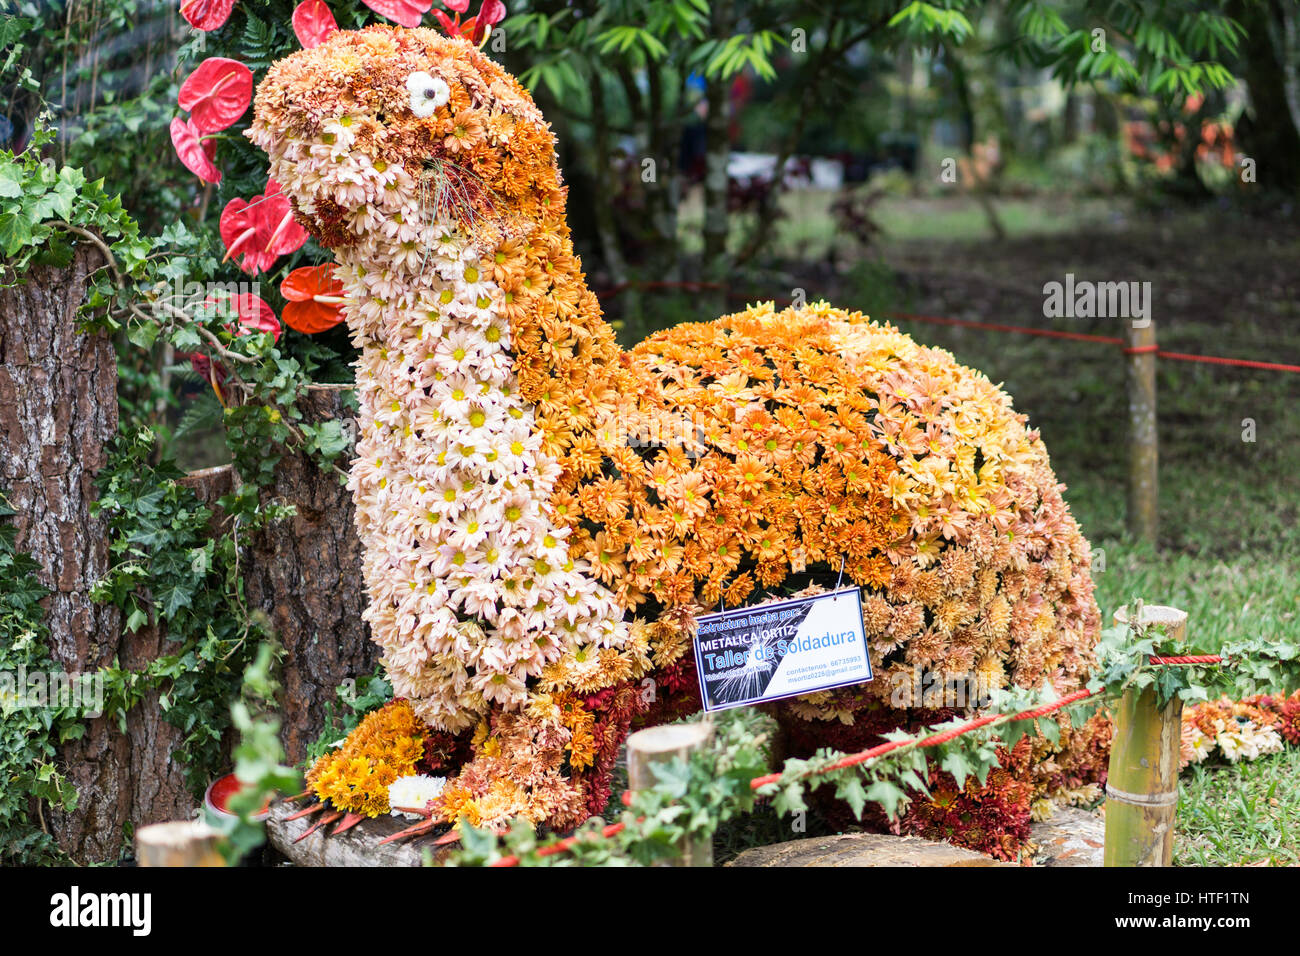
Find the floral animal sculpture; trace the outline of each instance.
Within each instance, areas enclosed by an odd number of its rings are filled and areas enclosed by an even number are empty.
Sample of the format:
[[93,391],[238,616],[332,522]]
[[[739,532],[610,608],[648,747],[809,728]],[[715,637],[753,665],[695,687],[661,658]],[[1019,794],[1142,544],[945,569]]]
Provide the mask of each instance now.
[[[389,782],[420,770],[450,778],[425,810],[433,821],[497,824],[515,815],[561,829],[605,808],[614,757],[633,719],[699,707],[690,644],[698,608],[749,601],[843,575],[864,587],[864,615],[877,681],[844,694],[820,694],[784,709],[784,720],[813,728],[886,703],[895,676],[917,667],[978,674],[990,685],[1077,687],[1092,665],[1098,622],[1087,547],[1063,500],[1041,441],[988,378],[888,327],[822,303],[778,312],[768,303],[706,323],[678,325],[625,352],[618,346],[573,252],[551,131],[525,89],[469,42],[425,30],[377,26],[333,36],[274,65],[258,89],[250,138],[270,155],[270,172],[311,234],[335,253],[357,362],[360,432],[350,478],[364,550],[369,623],[397,697],[308,775],[316,796],[353,815],[385,812]],[[896,728],[909,714],[886,708]]]

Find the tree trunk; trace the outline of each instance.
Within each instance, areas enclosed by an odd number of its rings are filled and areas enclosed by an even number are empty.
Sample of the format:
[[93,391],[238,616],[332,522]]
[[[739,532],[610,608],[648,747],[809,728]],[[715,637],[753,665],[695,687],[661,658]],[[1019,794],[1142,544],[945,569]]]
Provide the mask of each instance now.
[[[1287,70],[1270,36],[1270,6],[1235,1],[1227,12],[1245,28],[1246,34],[1242,41],[1240,74],[1246,82],[1251,108],[1239,121],[1236,128],[1244,155],[1255,161],[1256,181],[1264,190],[1294,197],[1300,193],[1300,131],[1294,121],[1287,95]],[[1280,5],[1273,8],[1274,15],[1281,18],[1283,14]],[[1241,177],[1240,165],[1235,173]]]
[[[702,278],[719,287],[700,297],[706,315],[720,315],[728,312],[728,300],[730,268],[727,252],[728,237],[730,228],[728,167],[730,151],[730,81],[720,75],[707,80],[706,93],[707,109],[704,188],[703,257]],[[713,37],[721,39],[732,31],[732,6],[729,0],[716,0],[711,5]]]
[[[83,301],[88,274],[98,265],[100,252],[83,244],[67,269],[34,268],[23,285],[0,291],[0,478],[16,510],[17,544],[41,565],[41,582],[52,591],[45,602],[52,656],[66,672],[88,672],[111,662],[119,652],[120,614],[116,606],[93,603],[88,592],[110,566],[105,523],[90,516],[95,474],[106,462],[105,448],[117,428],[116,359],[111,339],[101,333],[88,335],[78,332],[77,306]],[[68,780],[81,794],[75,812],[53,814],[51,828],[64,850],[78,860],[116,859],[123,839],[121,827],[131,803],[127,739],[117,734],[106,717],[88,722],[86,735],[62,748]]]
[[[338,473],[321,470],[306,454],[287,455],[277,466],[275,484],[262,492],[264,502],[274,498],[297,507],[297,515],[259,531],[250,542],[249,570],[245,579],[250,603],[265,610],[285,651],[282,680],[284,686],[281,736],[290,763],[300,761],[319,734],[325,719],[324,706],[344,679],[372,672],[380,655],[361,616],[367,602],[362,580],[361,545],[354,528],[354,508],[350,492],[341,484]],[[351,416],[342,403],[349,386],[311,387],[302,407],[307,420],[313,422]]]

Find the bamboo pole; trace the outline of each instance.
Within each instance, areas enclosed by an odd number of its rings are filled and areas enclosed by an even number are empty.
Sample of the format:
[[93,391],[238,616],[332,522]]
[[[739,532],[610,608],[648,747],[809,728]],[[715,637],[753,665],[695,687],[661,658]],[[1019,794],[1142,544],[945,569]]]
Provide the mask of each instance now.
[[[630,790],[634,791],[652,788],[658,781],[653,769],[657,765],[667,763],[678,757],[688,759],[692,753],[706,743],[712,732],[711,725],[706,723],[694,723],[655,726],[636,732],[628,737],[626,743]],[[679,845],[680,858],[671,865],[689,867],[709,867],[713,865],[711,841],[686,840]]]
[[[1153,686],[1139,690],[1131,688],[1122,695],[1115,717],[1115,732],[1111,748],[1106,794],[1104,866],[1167,866],[1171,864],[1177,800],[1181,734],[1182,700],[1176,697],[1160,708]],[[1187,612],[1164,606],[1143,606],[1142,624],[1164,625],[1166,635],[1181,643],[1185,637]],[[1127,608],[1120,608],[1114,615],[1116,624],[1129,624]]]
[[1132,536],[1156,545],[1158,541],[1158,443],[1156,375],[1157,353],[1155,320],[1148,319],[1144,327],[1137,327],[1130,321],[1127,329],[1126,374],[1129,423],[1128,433],[1127,528]]

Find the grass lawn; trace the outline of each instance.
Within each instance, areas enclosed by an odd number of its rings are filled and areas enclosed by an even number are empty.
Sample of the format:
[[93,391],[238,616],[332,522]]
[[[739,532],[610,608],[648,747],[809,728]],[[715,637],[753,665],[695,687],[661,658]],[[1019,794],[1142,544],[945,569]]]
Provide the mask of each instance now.
[[1195,765],[1182,775],[1174,854],[1174,865],[1207,866],[1244,865],[1300,865],[1300,801],[1297,797],[1297,784],[1300,780],[1300,750],[1292,748],[1256,761],[1226,766]]

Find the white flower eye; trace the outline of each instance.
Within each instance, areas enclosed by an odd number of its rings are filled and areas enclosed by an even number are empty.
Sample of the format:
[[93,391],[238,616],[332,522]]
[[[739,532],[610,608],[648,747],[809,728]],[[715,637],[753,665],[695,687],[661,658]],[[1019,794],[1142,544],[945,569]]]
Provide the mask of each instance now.
[[415,72],[408,77],[406,84],[410,97],[410,107],[417,117],[426,118],[432,115],[441,106],[448,102],[450,94],[450,88],[444,80],[424,72]]

